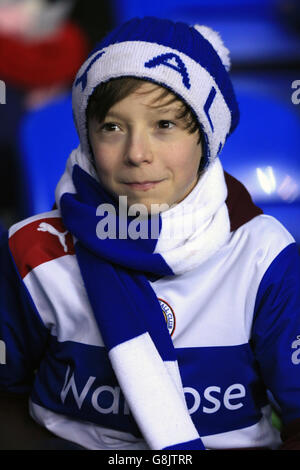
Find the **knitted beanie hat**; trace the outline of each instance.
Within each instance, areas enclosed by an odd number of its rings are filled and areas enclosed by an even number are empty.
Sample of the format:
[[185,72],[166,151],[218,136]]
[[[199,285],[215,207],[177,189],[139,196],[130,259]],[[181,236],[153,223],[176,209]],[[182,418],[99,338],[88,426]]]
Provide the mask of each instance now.
[[190,26],[184,23],[150,17],[135,18],[116,28],[97,46],[79,70],[73,85],[72,96],[74,117],[83,152],[90,154],[87,133],[86,110],[88,101],[96,86],[113,78],[134,77],[154,82],[171,90],[192,109],[199,122],[204,138],[202,168],[212,162],[221,151],[228,136],[237,126],[239,119],[239,110],[229,75],[230,65],[229,51],[224,45],[218,33],[205,26]]

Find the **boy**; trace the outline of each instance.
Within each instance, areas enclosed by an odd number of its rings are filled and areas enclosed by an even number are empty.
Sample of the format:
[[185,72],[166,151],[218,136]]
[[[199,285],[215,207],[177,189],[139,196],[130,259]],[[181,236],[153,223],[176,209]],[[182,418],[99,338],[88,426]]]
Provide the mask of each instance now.
[[0,335],[5,347],[0,373],[1,390],[14,393],[30,393],[30,413],[35,420],[55,435],[89,449],[274,449],[283,444],[278,432],[271,423],[270,393],[279,406],[283,424],[284,448],[297,448],[300,416],[299,337],[299,260],[296,245],[291,235],[273,218],[262,214],[241,184],[223,172],[218,156],[228,136],[236,127],[240,115],[228,73],[230,66],[229,54],[217,34],[203,26],[194,27],[153,18],[133,19],[113,31],[90,56],[78,72],[73,88],[73,110],[81,145],[69,156],[65,172],[56,189],[56,210],[30,218],[12,227],[9,232],[9,249],[2,244],[1,256],[5,274],[2,280]]

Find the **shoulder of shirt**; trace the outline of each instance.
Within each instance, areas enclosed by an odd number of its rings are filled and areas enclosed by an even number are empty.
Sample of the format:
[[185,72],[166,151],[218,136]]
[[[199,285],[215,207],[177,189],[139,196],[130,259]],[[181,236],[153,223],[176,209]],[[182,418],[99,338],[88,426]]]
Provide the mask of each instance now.
[[241,226],[240,229],[244,229],[248,231],[254,232],[258,236],[262,236],[267,237],[271,236],[277,239],[281,239],[289,243],[294,243],[295,240],[289,231],[282,224],[279,220],[272,216],[267,214],[260,214],[255,217],[248,222]]
[[48,262],[62,256],[71,255],[75,253],[74,249],[73,236],[65,229],[62,219],[58,210],[51,211],[35,215],[13,225],[8,232],[10,250],[22,278],[23,278],[33,269],[43,263]]
[[262,214],[255,217],[248,222],[237,229],[233,234],[238,236],[245,237],[254,250],[260,253],[260,258],[264,258],[266,262],[274,260],[282,250],[283,250],[289,245],[296,243],[294,238],[288,230],[273,216],[265,214]]

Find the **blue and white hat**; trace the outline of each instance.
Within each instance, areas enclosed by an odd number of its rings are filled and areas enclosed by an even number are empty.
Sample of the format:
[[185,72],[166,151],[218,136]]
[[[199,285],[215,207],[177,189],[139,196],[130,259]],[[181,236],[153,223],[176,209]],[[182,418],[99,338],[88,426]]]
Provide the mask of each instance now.
[[220,153],[228,136],[237,126],[239,119],[239,110],[229,74],[230,66],[229,51],[224,45],[218,33],[205,26],[190,26],[184,23],[150,17],[131,20],[113,30],[93,51],[79,70],[73,85],[72,97],[75,122],[83,151],[90,156],[87,133],[86,110],[89,98],[98,84],[111,80],[109,79],[132,76],[154,82],[171,90],[190,106],[198,120],[204,136],[204,149],[203,162],[206,167]]

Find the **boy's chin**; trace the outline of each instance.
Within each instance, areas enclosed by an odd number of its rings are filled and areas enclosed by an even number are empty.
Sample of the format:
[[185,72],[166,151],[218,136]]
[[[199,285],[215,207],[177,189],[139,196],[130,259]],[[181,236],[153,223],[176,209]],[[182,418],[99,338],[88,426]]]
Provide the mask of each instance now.
[[123,210],[127,209],[129,215],[138,215],[143,216],[155,215],[170,209],[173,205],[167,202],[164,202],[160,200],[152,199],[135,198],[131,198],[127,196],[118,197],[119,203],[119,207],[123,207]]

